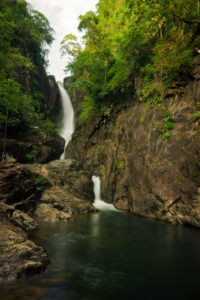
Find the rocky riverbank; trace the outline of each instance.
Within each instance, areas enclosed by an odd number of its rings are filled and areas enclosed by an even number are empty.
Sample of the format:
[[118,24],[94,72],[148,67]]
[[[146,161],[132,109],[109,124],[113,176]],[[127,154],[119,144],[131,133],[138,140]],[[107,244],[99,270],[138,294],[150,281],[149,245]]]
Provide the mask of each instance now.
[[0,224],[1,228],[0,237],[0,282],[9,280],[13,280],[22,276],[28,276],[44,269],[48,263],[48,257],[44,249],[36,245],[27,238],[27,232],[36,228],[40,222],[50,222],[67,221],[72,220],[73,216],[78,214],[82,214],[96,211],[92,204],[94,197],[90,173],[87,171],[82,171],[77,163],[71,160],[55,161],[45,165],[24,165],[16,162],[15,159],[9,159],[0,163]]

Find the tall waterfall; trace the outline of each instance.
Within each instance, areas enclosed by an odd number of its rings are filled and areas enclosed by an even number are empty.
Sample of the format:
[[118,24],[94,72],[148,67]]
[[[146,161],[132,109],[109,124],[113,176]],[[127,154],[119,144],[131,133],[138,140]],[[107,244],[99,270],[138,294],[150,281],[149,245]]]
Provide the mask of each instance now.
[[58,83],[59,89],[60,94],[62,103],[63,111],[63,119],[61,128],[60,132],[60,136],[64,138],[65,140],[64,152],[63,153],[60,158],[61,159],[65,159],[65,150],[68,144],[71,139],[72,135],[74,131],[74,112],[70,97],[69,96],[61,83]]
[[94,184],[94,188],[95,200],[94,205],[97,209],[105,211],[118,211],[117,208],[116,210],[112,204],[109,204],[101,200],[101,183],[100,178],[96,176],[92,176],[92,180]]

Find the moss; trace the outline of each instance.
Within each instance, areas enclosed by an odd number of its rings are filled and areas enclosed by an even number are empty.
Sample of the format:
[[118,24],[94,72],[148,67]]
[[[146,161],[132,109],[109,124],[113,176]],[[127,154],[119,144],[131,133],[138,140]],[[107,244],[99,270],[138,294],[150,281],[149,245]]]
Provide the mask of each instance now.
[[173,129],[174,127],[173,120],[175,119],[168,113],[170,112],[165,112],[162,116],[162,118],[164,122],[164,126],[162,130],[160,130],[160,136],[165,140],[169,139],[171,136],[171,135],[168,131]]
[[35,177],[34,180],[37,186],[38,185],[40,189],[40,190],[44,190],[47,185],[48,181],[47,183],[47,179],[46,179],[42,176],[37,176],[39,177]]
[[125,162],[125,158],[123,155],[120,160],[115,163],[115,168],[118,170],[125,170],[126,167]]
[[200,111],[197,112],[193,114],[194,121],[196,121],[200,119]]
[[171,136],[172,135],[168,132],[166,132],[161,135],[164,140],[166,140],[170,138]]

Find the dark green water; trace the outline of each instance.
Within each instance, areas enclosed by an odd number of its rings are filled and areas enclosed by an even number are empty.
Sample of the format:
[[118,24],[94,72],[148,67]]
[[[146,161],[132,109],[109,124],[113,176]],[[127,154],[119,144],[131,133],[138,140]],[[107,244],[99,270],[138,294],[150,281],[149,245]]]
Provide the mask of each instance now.
[[128,213],[114,212],[102,212],[90,215],[78,217],[74,222],[68,224],[52,225],[42,225],[40,231],[32,233],[31,239],[47,249],[51,262],[46,271],[39,275],[0,288],[0,299],[7,299],[134,299],[200,299],[200,231],[196,229],[160,223],[136,217]]

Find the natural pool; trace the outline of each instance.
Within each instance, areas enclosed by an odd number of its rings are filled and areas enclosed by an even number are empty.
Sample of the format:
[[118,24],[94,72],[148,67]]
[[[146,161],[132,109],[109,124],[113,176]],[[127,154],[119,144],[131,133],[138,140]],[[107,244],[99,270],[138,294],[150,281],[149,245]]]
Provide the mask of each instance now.
[[77,217],[72,223],[62,224],[41,224],[40,230],[31,233],[31,239],[40,245],[46,248],[51,261],[45,272],[27,279],[23,279],[15,283],[0,287],[0,299],[102,299],[199,299],[200,273],[200,231],[189,227],[175,226],[137,217],[125,212],[111,211],[103,211],[94,214]]

